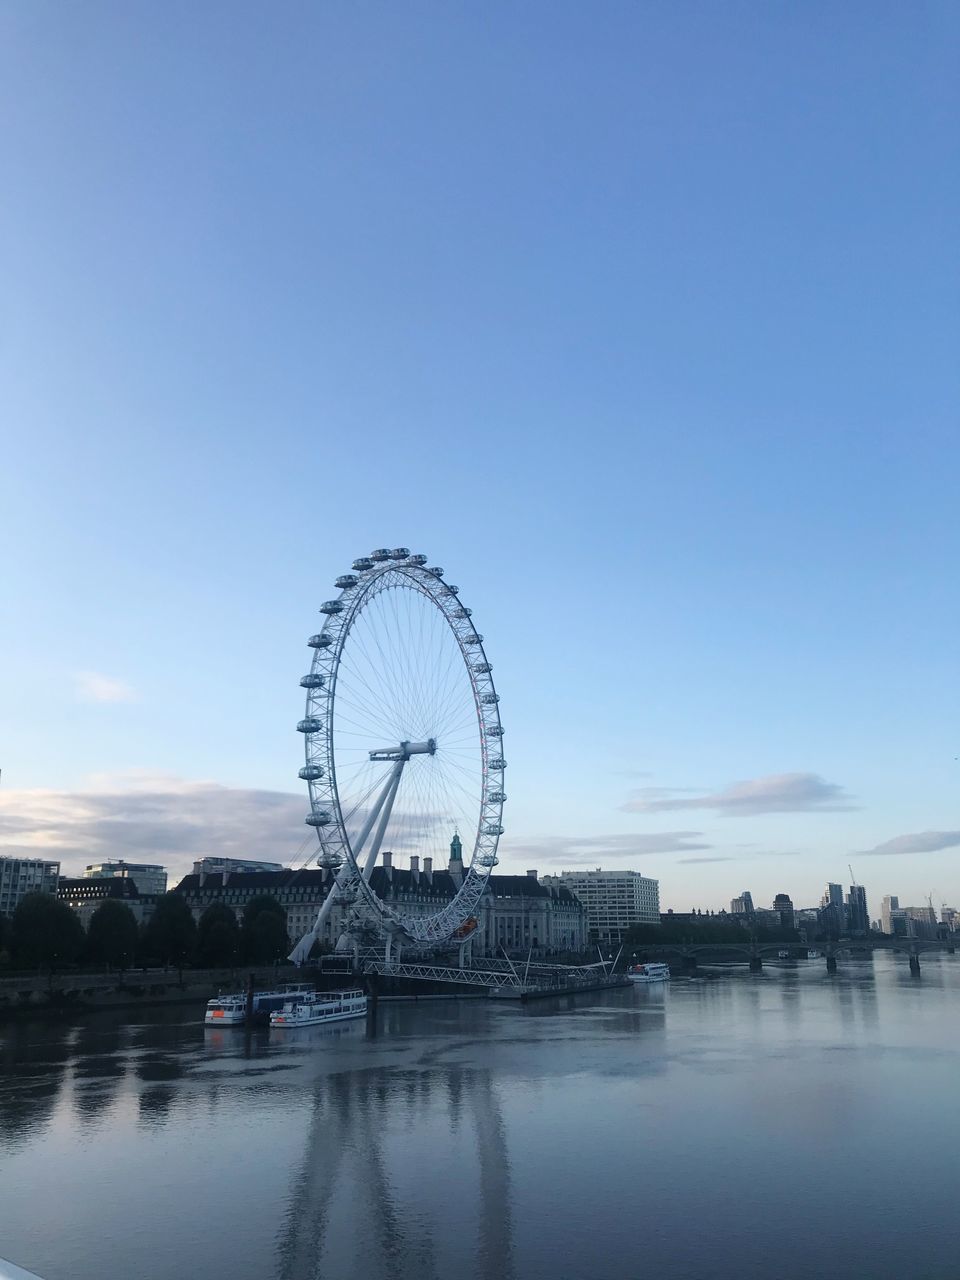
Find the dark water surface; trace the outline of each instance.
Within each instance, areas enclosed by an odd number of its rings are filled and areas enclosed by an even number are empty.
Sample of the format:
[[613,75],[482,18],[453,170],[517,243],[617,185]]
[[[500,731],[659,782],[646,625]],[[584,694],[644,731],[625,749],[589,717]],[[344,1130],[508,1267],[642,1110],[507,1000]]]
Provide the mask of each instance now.
[[910,979],[906,958],[881,955],[826,976],[823,960],[751,977],[741,969],[716,978],[519,1007],[479,1001],[381,1006],[375,1022],[287,1032],[204,1031],[199,1008],[93,1014],[81,1021],[0,1024],[0,1255],[53,1280],[314,1280],[448,1280],[633,1280],[784,1280],[843,1277],[949,1280],[960,1274],[960,957],[924,956],[922,978]]

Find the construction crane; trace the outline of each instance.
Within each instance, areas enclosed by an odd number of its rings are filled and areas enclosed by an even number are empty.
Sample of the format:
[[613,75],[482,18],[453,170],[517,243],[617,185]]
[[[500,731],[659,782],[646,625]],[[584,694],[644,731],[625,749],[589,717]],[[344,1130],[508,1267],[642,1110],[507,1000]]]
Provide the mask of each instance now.
[[852,884],[853,888],[857,886],[857,882],[851,864],[848,864],[848,870],[849,870]]

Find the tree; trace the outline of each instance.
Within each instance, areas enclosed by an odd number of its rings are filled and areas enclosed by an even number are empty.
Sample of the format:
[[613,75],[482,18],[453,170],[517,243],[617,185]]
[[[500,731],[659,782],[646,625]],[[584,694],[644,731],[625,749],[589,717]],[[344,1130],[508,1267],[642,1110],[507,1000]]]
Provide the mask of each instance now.
[[17,964],[23,967],[46,969],[52,974],[54,969],[74,964],[84,943],[84,932],[78,916],[66,905],[47,893],[35,892],[24,896],[15,910],[12,923],[13,952]]
[[237,964],[240,952],[240,930],[233,910],[222,903],[214,903],[203,912],[198,926],[197,957],[201,965],[211,967]]
[[245,960],[255,963],[275,963],[285,956],[289,948],[286,921],[286,912],[272,895],[263,894],[252,898],[244,908],[242,928],[242,947]]
[[104,963],[121,971],[133,964],[138,942],[138,928],[135,916],[127,904],[115,899],[106,899],[96,910],[91,918],[87,934],[87,949],[90,959]]
[[197,938],[197,927],[192,913],[184,898],[176,893],[168,893],[160,899],[145,928],[142,946],[145,954],[165,965],[170,964],[176,965],[182,982],[182,968],[191,958],[195,950]]

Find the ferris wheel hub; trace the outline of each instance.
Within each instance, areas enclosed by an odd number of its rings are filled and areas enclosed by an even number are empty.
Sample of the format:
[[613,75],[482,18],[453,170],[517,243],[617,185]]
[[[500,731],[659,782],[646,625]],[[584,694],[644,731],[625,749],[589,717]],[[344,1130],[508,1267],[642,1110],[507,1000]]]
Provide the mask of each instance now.
[[369,757],[370,761],[393,761],[408,760],[412,755],[421,754],[434,755],[437,747],[436,738],[431,738],[425,741],[419,742],[404,741],[396,748],[385,748],[369,750]]

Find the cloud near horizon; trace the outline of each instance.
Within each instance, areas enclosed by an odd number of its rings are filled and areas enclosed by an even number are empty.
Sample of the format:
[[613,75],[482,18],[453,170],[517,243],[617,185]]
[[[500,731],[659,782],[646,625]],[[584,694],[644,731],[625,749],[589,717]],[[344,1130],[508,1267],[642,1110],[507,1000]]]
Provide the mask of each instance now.
[[171,884],[191,870],[192,861],[202,856],[236,856],[290,862],[306,851],[316,837],[303,826],[308,804],[303,796],[292,793],[234,788],[210,782],[193,782],[173,777],[133,773],[128,775],[92,779],[90,790],[72,792],[37,789],[0,791],[0,841],[6,854],[60,860],[63,874],[79,874],[86,864],[111,859],[162,863],[168,868]]
[[80,671],[74,675],[74,687],[77,700],[90,703],[126,703],[138,701],[137,691],[126,682],[93,671]]
[[[122,774],[92,776],[83,790],[11,789],[0,791],[0,842],[6,854],[60,860],[63,875],[80,874],[87,863],[116,859],[162,863],[168,869],[171,885],[191,870],[193,861],[202,856],[237,856],[293,863],[306,859],[317,837],[304,826],[307,797],[294,793],[228,787],[220,784],[134,770]],[[534,837],[503,842],[500,855],[515,865],[562,864],[568,867],[661,854],[694,853],[711,848],[699,831],[670,831],[661,833]]]
[[684,858],[677,860],[677,865],[692,865],[727,862],[739,860],[732,856],[706,856],[702,857]]
[[832,812],[851,811],[857,807],[842,786],[828,782],[816,773],[798,772],[768,776],[736,782],[717,792],[699,795],[685,789],[641,788],[620,808],[625,812],[652,813],[708,808],[723,816],[750,816],[773,813]]
[[904,834],[884,842],[871,849],[859,851],[859,856],[881,856],[930,852],[935,852],[960,846],[960,830],[948,831],[928,830],[928,831]]
[[576,836],[563,836],[557,835],[510,839],[505,838],[501,846],[502,853],[514,859],[525,858],[532,866],[535,861],[568,866],[583,865],[593,866],[604,859],[620,859],[661,854],[693,852],[710,849],[712,845],[696,840],[704,834],[699,831],[669,831],[650,834],[619,834]]

